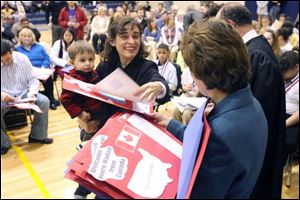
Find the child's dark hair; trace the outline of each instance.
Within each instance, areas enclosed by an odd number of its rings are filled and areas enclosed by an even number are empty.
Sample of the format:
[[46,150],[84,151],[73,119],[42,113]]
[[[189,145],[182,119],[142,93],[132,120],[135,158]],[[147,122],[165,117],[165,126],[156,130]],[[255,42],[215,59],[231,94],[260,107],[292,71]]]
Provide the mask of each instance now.
[[159,49],[164,49],[168,51],[169,51],[169,49],[168,45],[167,45],[163,43],[162,43],[156,48]]
[[284,53],[280,56],[279,61],[280,68],[283,73],[294,67],[298,64],[299,64],[299,52],[296,50],[291,50],[293,51],[288,51]]

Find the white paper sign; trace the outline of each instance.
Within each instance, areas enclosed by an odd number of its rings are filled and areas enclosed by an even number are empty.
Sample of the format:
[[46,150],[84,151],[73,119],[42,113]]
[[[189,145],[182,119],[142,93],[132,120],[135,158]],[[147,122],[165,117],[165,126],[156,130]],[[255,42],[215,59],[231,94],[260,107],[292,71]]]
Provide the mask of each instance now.
[[173,181],[168,175],[168,170],[172,165],[168,163],[164,163],[158,158],[152,155],[148,152],[139,147],[138,151],[142,154],[142,160],[139,161],[133,175],[129,181],[128,188],[135,193],[141,196],[148,198],[157,198],[162,195],[163,191],[164,191],[167,184]]
[[111,179],[120,180],[124,179],[125,175],[127,171],[128,163],[128,159],[125,157],[121,157],[116,155],[112,146],[101,147],[102,143],[98,141],[103,139],[104,138],[100,138],[95,140],[93,140],[91,145],[95,147],[92,148],[92,161],[89,167],[88,172],[90,174],[95,178],[101,181],[104,181],[110,178]]

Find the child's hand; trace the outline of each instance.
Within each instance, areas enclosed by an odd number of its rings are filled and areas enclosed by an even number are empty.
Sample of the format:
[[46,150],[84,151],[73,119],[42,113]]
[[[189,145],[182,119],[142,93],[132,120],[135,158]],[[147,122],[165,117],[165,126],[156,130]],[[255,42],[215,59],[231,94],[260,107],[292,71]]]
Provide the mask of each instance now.
[[80,115],[77,117],[83,121],[87,121],[91,120],[91,116],[90,113],[86,112],[87,111],[82,111]]
[[78,117],[78,122],[80,127],[84,129],[87,133],[93,133],[97,131],[98,129],[98,128],[100,121],[98,120],[93,120],[85,121],[79,118]]
[[93,133],[97,131],[98,129],[98,128],[100,121],[98,120],[91,120],[87,122],[87,127],[86,132],[89,133]]

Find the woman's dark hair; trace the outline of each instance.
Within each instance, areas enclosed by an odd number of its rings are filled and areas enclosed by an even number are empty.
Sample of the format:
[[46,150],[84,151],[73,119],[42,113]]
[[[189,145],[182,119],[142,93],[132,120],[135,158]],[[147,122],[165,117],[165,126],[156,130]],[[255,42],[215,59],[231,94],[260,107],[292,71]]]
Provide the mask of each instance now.
[[185,62],[195,77],[199,80],[203,81],[208,89],[216,89],[230,94],[231,93],[247,86],[250,74],[250,67],[246,47],[241,37],[231,26],[227,25],[224,21],[211,18],[207,20],[203,21],[194,22],[183,35],[181,43],[182,54]]
[[111,41],[115,40],[118,33],[124,32],[126,24],[131,26],[131,28],[136,27],[138,27],[140,33],[140,37],[141,43],[138,53],[136,57],[141,57],[145,58],[150,54],[144,50],[144,45],[141,38],[142,36],[142,28],[139,22],[134,19],[134,18],[126,16],[114,21],[109,25],[108,30],[108,37],[106,40],[104,50],[101,54],[101,61],[106,61],[116,63],[117,60],[119,63],[119,56],[117,51],[115,47],[111,45]]
[[[58,57],[61,58],[63,57],[63,41],[64,43],[66,52],[67,50],[67,49],[72,42],[75,41],[76,41],[77,37],[76,39],[77,36],[76,31],[74,28],[68,28],[64,29],[61,35],[60,43],[60,47]],[[67,33],[67,31],[71,33],[73,37],[73,38],[69,45],[64,41],[63,37],[65,33],[66,31]]]

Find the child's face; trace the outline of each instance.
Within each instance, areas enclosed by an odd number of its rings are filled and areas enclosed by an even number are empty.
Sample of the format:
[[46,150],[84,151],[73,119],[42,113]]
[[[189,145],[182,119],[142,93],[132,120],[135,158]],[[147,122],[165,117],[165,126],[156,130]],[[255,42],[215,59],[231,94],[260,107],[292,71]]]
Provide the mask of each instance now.
[[162,64],[164,64],[167,60],[169,56],[169,52],[165,49],[159,48],[157,54],[158,54],[159,62]]
[[90,72],[92,71],[94,67],[95,55],[90,53],[84,52],[86,53],[76,55],[75,60],[74,59],[73,64],[76,70],[82,71],[85,72]]

